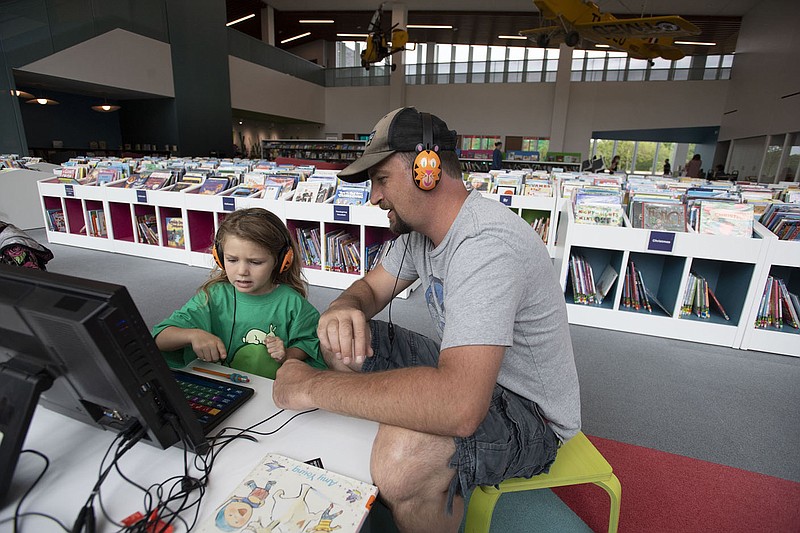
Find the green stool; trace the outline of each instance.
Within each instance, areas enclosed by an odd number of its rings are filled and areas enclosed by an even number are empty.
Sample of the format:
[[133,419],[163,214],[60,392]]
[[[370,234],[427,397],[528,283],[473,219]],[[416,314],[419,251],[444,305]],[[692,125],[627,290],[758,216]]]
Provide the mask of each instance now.
[[612,468],[583,433],[579,433],[559,448],[557,456],[548,473],[536,475],[529,479],[515,478],[505,480],[498,486],[482,486],[476,487],[470,498],[466,515],[465,533],[489,533],[494,508],[501,494],[506,493],[589,483],[593,483],[603,488],[610,495],[609,533],[615,533],[618,527],[621,496],[621,486],[619,480],[613,473]]

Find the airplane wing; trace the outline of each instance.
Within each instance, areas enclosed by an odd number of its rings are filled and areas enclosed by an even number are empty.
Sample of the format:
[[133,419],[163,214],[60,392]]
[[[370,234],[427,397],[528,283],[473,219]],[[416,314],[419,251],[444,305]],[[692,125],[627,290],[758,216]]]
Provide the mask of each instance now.
[[625,19],[616,19],[574,24],[574,29],[589,39],[618,37],[633,38],[676,37],[696,35],[702,32],[698,27],[679,16],[661,16],[652,17]]
[[519,31],[519,35],[524,36],[533,42],[539,44],[539,39],[546,38],[548,45],[557,46],[564,41],[565,34],[561,27],[553,25],[554,26],[548,26],[524,30]]

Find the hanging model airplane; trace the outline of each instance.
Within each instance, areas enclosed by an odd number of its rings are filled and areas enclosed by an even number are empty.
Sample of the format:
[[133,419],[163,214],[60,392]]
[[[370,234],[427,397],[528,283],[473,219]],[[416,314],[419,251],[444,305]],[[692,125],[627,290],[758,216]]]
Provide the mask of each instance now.
[[520,31],[519,33],[542,47],[564,43],[571,47],[578,45],[582,40],[607,45],[611,48],[628,53],[631,58],[650,60],[659,57],[671,60],[683,59],[685,53],[673,45],[673,38],[696,35],[702,32],[695,25],[679,16],[661,16],[625,19],[619,19],[608,13],[601,13],[597,5],[590,1],[578,0],[532,0],[544,19],[555,20],[560,24]]
[[[373,15],[368,30],[367,45],[366,49],[361,52],[361,66],[367,70],[369,70],[371,64],[379,63],[391,55],[405,50],[405,46],[408,41],[408,31],[398,28],[396,23],[389,31],[384,31],[382,27],[382,20],[383,2]],[[396,70],[396,63],[391,63],[391,71]]]

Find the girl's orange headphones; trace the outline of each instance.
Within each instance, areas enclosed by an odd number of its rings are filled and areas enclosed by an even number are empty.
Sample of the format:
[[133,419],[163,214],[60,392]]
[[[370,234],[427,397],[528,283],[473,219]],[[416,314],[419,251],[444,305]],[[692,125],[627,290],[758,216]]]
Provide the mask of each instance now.
[[[294,253],[290,243],[287,242],[278,254],[278,257],[282,257],[278,271],[278,273],[283,273],[289,270],[293,262],[294,257]],[[211,253],[218,267],[223,270],[225,269],[224,264],[224,253],[220,241],[216,239]]]

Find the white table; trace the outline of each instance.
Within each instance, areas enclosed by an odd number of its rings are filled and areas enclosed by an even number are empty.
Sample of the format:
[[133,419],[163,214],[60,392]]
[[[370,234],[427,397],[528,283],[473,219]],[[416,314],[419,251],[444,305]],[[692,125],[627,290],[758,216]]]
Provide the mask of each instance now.
[[[265,454],[273,452],[303,461],[320,457],[325,468],[364,481],[370,481],[369,460],[373,441],[378,427],[378,423],[346,417],[323,411],[298,416],[273,436],[258,436],[258,443],[241,440],[229,444],[216,459],[199,513],[199,521],[208,517]],[[23,449],[32,449],[45,454],[51,460],[48,471],[24,503],[21,512],[36,511],[52,515],[71,528],[81,507],[86,501],[97,479],[101,460],[117,433],[102,431],[39,406],[34,415]],[[122,472],[141,485],[146,486],[183,473],[183,450],[174,446],[165,451],[140,441],[119,461]],[[254,396],[224,422],[224,426],[247,427],[279,411],[272,402],[272,380],[252,376],[249,385],[256,391]],[[104,507],[117,522],[144,507],[140,492],[113,471],[101,488]],[[32,454],[23,454],[16,468],[8,497],[0,512],[0,520],[12,516],[18,500],[43,468],[44,460]],[[56,523],[42,518],[22,518],[22,533],[60,531]],[[256,429],[263,432],[275,429],[297,412],[287,411]],[[116,527],[106,521],[95,499],[97,531],[116,531]],[[12,531],[11,522],[0,524],[0,531]],[[183,516],[189,521],[193,515],[190,510]]]

